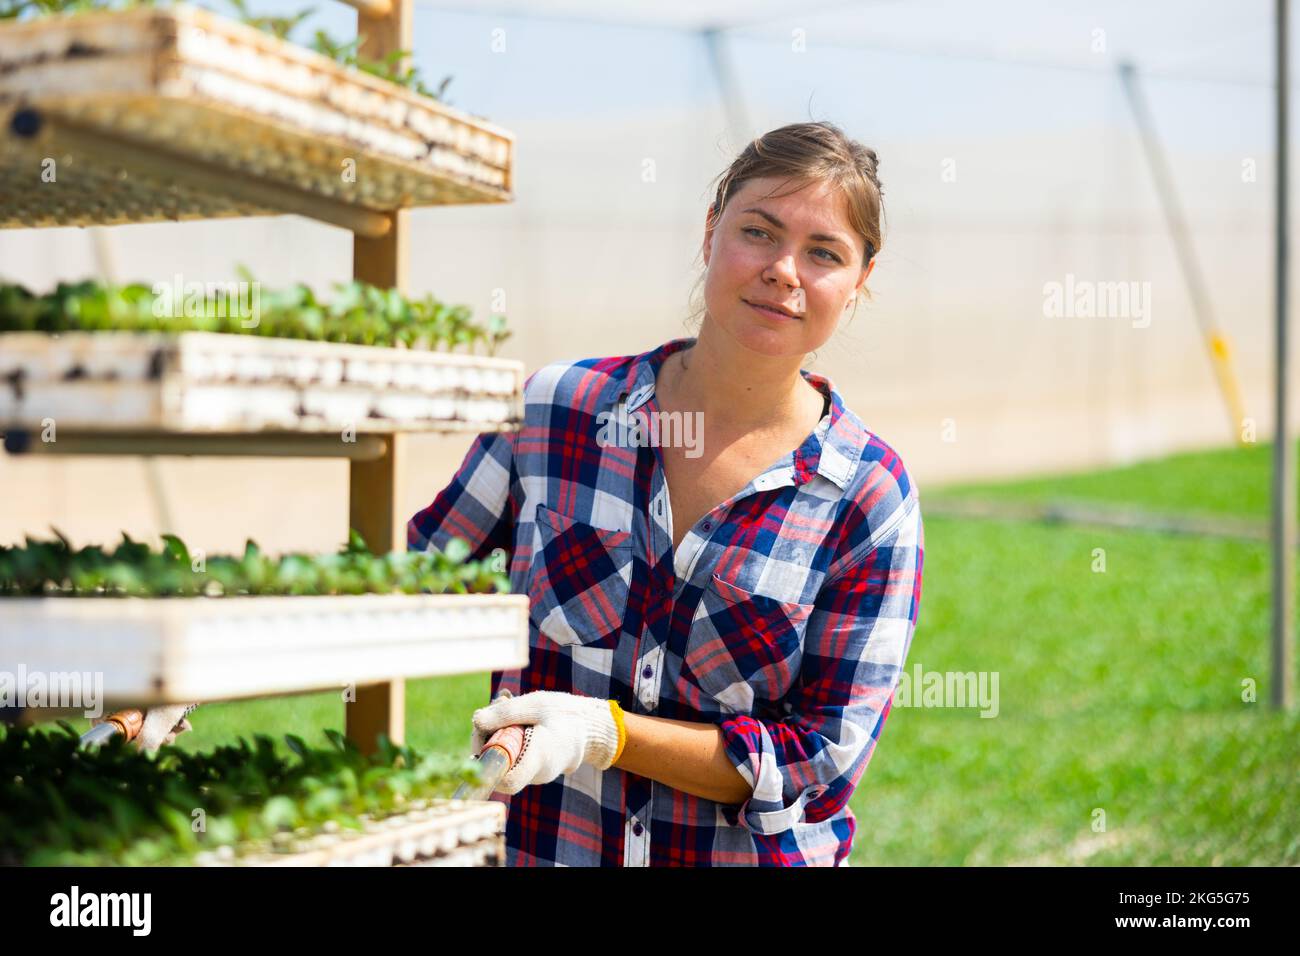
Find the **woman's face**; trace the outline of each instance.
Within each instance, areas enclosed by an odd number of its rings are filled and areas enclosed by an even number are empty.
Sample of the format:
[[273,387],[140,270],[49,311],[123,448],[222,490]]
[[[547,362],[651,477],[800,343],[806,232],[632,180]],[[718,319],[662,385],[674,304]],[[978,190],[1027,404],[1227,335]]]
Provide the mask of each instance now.
[[[748,180],[730,199],[716,228],[706,228],[703,253],[707,269],[704,290],[708,320],[742,347],[767,356],[803,356],[823,345],[832,335],[850,303],[865,282],[875,259],[863,270],[865,240],[854,232],[847,218],[846,200],[835,186],[821,181],[778,199],[767,196],[788,187],[787,182],[772,176]],[[759,306],[772,304],[791,314],[778,314]]]

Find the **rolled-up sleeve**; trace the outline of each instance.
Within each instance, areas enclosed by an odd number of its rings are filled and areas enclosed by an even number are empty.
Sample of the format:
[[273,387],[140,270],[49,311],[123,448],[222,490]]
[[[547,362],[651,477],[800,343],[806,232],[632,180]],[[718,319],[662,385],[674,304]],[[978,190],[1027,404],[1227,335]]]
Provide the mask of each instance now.
[[749,715],[732,716],[720,724],[731,760],[754,791],[743,805],[722,807],[730,823],[764,835],[783,832],[801,823],[817,823],[834,815],[846,804],[869,762],[891,708],[893,694],[905,666],[919,611],[925,534],[915,491],[899,509],[901,516],[846,556],[820,590],[807,623],[800,674],[783,703],[787,715],[779,720],[761,720]]

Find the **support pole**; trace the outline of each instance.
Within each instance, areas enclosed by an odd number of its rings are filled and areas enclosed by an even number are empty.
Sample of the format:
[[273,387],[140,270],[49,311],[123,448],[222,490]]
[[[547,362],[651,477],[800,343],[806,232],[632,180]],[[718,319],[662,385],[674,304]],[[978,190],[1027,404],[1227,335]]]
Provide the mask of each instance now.
[[1195,254],[1186,220],[1180,205],[1172,174],[1132,63],[1120,64],[1120,76],[1137,124],[1141,140],[1165,215],[1170,234],[1207,353],[1227,410],[1233,441],[1240,446],[1247,415],[1227,335],[1220,330],[1214,317],[1202,270]]
[[[385,455],[375,461],[350,461],[349,513],[351,526],[359,531],[373,551],[405,550],[405,516],[399,513],[403,500],[398,484],[406,462],[406,434],[391,435]],[[385,733],[395,744],[405,743],[405,680],[356,687],[356,700],[346,704],[346,734],[365,754],[375,751],[378,733]],[[392,228],[377,238],[354,236],[354,278],[380,287],[406,290],[409,249],[408,211],[400,210],[391,214]],[[358,14],[359,55],[368,60],[383,61],[394,51],[412,49],[413,0],[394,0],[387,16],[373,16],[362,10]]]
[[742,94],[727,51],[724,47],[724,37],[721,31],[715,28],[701,31],[711,71],[717,84],[729,132],[732,139],[732,148],[737,151],[746,147],[753,134]]
[[1271,704],[1277,710],[1289,710],[1293,705],[1293,625],[1295,609],[1296,493],[1296,452],[1288,417],[1289,353],[1288,318],[1288,252],[1289,240],[1288,207],[1288,0],[1275,0],[1276,90],[1275,321],[1275,420],[1272,486],[1272,631]]

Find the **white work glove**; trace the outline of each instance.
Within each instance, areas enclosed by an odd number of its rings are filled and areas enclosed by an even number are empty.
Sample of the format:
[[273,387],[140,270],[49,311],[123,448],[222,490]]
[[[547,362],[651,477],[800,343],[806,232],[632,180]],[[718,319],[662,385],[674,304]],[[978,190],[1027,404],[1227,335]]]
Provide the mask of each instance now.
[[178,735],[193,729],[184,714],[191,705],[183,704],[176,704],[152,708],[146,711],[141,730],[134,741],[141,750],[155,750],[159,747],[173,743]]
[[503,727],[516,724],[527,726],[522,753],[514,765],[494,788],[499,792],[513,795],[529,785],[550,783],[563,774],[573,773],[584,763],[603,771],[611,766],[618,748],[619,734],[608,700],[552,691],[535,691],[516,697],[504,690],[491,704],[474,712],[472,743],[474,755],[478,754],[492,733]]
[[[193,705],[183,704],[174,704],[146,709],[141,729],[133,742],[141,751],[151,751],[174,742],[179,734],[192,730],[192,726],[184,714]],[[92,726],[106,722],[104,718],[91,719]]]

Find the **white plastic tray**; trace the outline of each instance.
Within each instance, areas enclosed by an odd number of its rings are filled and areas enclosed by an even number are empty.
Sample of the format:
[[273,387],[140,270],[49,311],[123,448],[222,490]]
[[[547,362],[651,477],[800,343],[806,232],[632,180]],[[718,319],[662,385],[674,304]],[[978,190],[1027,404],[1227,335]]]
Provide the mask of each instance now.
[[242,857],[225,854],[204,854],[197,862],[201,865],[266,866],[488,866],[504,864],[504,833],[506,806],[499,801],[433,801],[432,806],[376,821],[366,821],[364,832],[344,830],[305,838],[306,847],[280,853],[269,852]]
[[523,362],[434,351],[215,333],[72,332],[59,334],[0,332],[0,426],[40,429],[48,422],[67,430],[150,431],[215,434],[268,431],[364,433],[422,430],[491,430],[515,428],[521,417]]
[[364,595],[352,596],[145,598],[52,597],[0,599],[0,659],[10,671],[20,666],[31,672],[100,674],[106,701],[140,706],[242,698],[319,690],[408,678],[512,669],[528,665],[527,595]]

